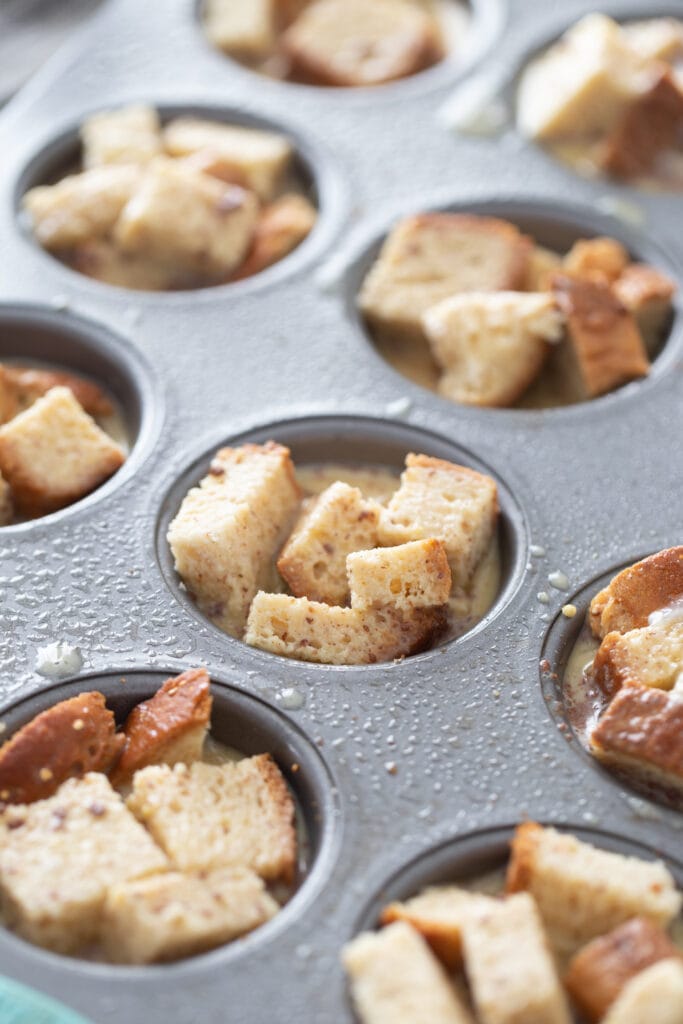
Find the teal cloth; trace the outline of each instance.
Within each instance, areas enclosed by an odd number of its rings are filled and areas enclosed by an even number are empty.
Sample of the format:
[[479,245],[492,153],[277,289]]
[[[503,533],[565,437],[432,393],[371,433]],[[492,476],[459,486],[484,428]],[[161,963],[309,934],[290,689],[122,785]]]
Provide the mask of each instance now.
[[9,979],[0,976],[0,1023],[5,1024],[91,1024],[87,1020],[67,1007],[36,991]]

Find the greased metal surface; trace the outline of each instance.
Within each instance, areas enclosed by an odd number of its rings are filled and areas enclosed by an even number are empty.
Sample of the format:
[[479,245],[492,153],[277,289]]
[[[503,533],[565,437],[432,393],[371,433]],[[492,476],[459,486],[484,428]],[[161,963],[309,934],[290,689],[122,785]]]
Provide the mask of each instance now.
[[[0,531],[0,688],[4,705],[47,688],[34,669],[38,648],[58,638],[82,647],[86,688],[133,670],[172,673],[204,663],[215,681],[271,704],[324,765],[322,814],[329,829],[311,877],[274,928],[209,954],[162,968],[119,968],[65,960],[0,932],[3,971],[60,999],[95,1022],[238,1024],[299,1020],[327,1024],[352,1020],[337,954],[365,910],[397,873],[447,840],[509,825],[523,816],[601,830],[647,846],[676,864],[681,846],[681,815],[638,798],[581,754],[539,673],[541,657],[556,658],[581,617],[549,629],[561,606],[599,577],[650,552],[680,542],[683,331],[680,314],[650,377],[590,403],[545,411],[467,409],[441,400],[392,371],[373,348],[353,311],[353,296],[380,238],[401,213],[451,206],[510,216],[560,241],[592,231],[612,234],[683,283],[683,247],[676,215],[682,199],[581,179],[508,127],[498,136],[467,137],[445,127],[438,111],[477,90],[512,100],[512,83],[526,57],[596,5],[577,0],[541,5],[532,0],[475,2],[474,34],[467,62],[447,62],[404,82],[368,90],[329,90],[265,80],[212,50],[202,37],[193,0],[113,0],[0,114],[0,335],[3,355],[41,355],[103,378],[119,399],[138,440],[122,473],[87,499],[49,518]],[[505,544],[503,593],[481,625],[460,640],[398,664],[343,669],[284,661],[234,641],[197,616],[174,583],[162,541],[166,519],[215,448],[228,440],[272,438],[292,446],[295,460],[367,461],[399,467],[404,453],[414,449],[484,467],[502,484]],[[181,294],[132,293],[93,282],[70,271],[37,247],[20,224],[17,200],[50,156],[64,151],[84,115],[135,99],[173,109],[225,111],[226,119],[272,125],[291,134],[316,178],[321,216],[315,231],[292,255],[261,275],[237,284]],[[683,4],[623,1],[600,4],[605,12],[624,18],[683,13]],[[37,351],[23,347],[34,317],[42,339]],[[570,589],[555,590],[547,577],[564,572]],[[635,227],[604,212],[624,210]],[[239,711],[249,729],[249,701]]]

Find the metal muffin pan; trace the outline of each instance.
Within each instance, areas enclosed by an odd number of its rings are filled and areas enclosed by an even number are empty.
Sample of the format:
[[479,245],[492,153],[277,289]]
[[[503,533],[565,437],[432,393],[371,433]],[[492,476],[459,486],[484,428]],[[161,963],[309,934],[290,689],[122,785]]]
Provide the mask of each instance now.
[[[92,496],[60,514],[0,532],[0,691],[8,725],[59,694],[34,672],[37,648],[57,639],[81,646],[85,667],[74,689],[109,685],[120,676],[145,681],[202,663],[240,705],[239,718],[251,722],[252,697],[283,752],[294,734],[313,786],[320,784],[323,842],[310,877],[279,919],[243,944],[160,968],[118,969],[50,955],[2,933],[2,971],[63,1001],[99,1024],[123,1019],[134,1024],[352,1022],[338,953],[397,874],[446,847],[456,870],[475,833],[500,856],[500,830],[525,816],[599,830],[678,862],[682,815],[634,796],[576,752],[547,706],[539,668],[558,609],[591,581],[651,551],[680,542],[683,330],[679,313],[650,378],[590,403],[546,411],[472,409],[449,404],[397,375],[374,351],[351,302],[374,247],[399,214],[433,208],[484,209],[541,226],[547,239],[606,230],[683,280],[683,245],[675,218],[681,199],[581,180],[510,130],[495,138],[473,138],[446,130],[437,112],[479,78],[494,90],[513,80],[528,53],[595,5],[578,0],[540,7],[532,0],[482,3],[474,61],[450,61],[407,82],[354,93],[264,80],[209,48],[200,31],[194,0],[170,0],[162,6],[111,0],[94,20],[0,114],[0,246],[0,331],[2,355],[37,356],[100,376],[132,411],[138,442],[124,470]],[[507,556],[502,593],[482,626],[454,642],[401,663],[339,670],[269,657],[221,634],[182,600],[163,543],[164,526],[185,485],[196,481],[211,451],[231,439],[272,437],[317,460],[321,438],[330,440],[330,457],[361,452],[396,465],[402,453],[421,444],[490,470],[502,487]],[[41,251],[25,233],[16,203],[23,185],[74,144],[74,127],[92,110],[142,99],[168,110],[198,108],[281,128],[294,136],[314,183],[322,216],[313,237],[273,270],[238,284],[174,294],[128,292],[83,278]],[[659,14],[659,4],[609,1],[602,8],[624,18]],[[637,228],[603,212],[625,204],[642,221]],[[567,574],[569,591],[553,590],[547,577],[557,570]]]

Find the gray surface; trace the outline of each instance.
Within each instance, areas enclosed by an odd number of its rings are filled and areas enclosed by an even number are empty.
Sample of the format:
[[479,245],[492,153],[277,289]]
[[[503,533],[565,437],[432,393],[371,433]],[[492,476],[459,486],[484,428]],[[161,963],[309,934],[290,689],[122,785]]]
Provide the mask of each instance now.
[[[242,958],[226,951],[154,971],[115,970],[44,955],[4,935],[0,939],[2,970],[58,996],[98,1022],[244,1024],[298,1020],[329,1024],[350,1020],[337,954],[368,903],[400,867],[446,838],[531,817],[599,827],[655,847],[673,859],[680,849],[680,815],[636,800],[568,744],[545,704],[538,667],[550,620],[568,597],[548,587],[547,573],[563,569],[575,589],[629,559],[681,541],[681,318],[650,379],[585,406],[540,413],[467,409],[443,402],[396,375],[374,353],[349,309],[366,250],[401,211],[514,197],[516,212],[532,218],[562,207],[563,220],[612,232],[681,274],[683,243],[675,216],[682,200],[583,182],[510,132],[499,139],[467,139],[443,130],[433,115],[458,82],[459,68],[447,65],[406,83],[371,92],[332,92],[263,81],[210,51],[194,28],[192,0],[114,0],[80,42],[55,59],[0,115],[3,168],[0,186],[0,297],[67,307],[110,326],[144,355],[157,403],[135,470],[79,507],[0,536],[0,681],[6,700],[44,685],[32,671],[37,647],[56,638],[82,645],[88,671],[124,672],[134,666],[170,671],[204,662],[215,677],[281,706],[286,687],[303,694],[304,707],[288,713],[320,750],[338,791],[335,856],[325,862],[326,884],[276,936],[257,935]],[[253,427],[317,413],[382,415],[404,396],[410,400],[406,423],[438,432],[495,471],[515,498],[510,520],[523,552],[530,543],[544,545],[546,557],[532,558],[484,628],[451,645],[397,665],[337,669],[280,661],[230,640],[186,610],[167,583],[155,547],[159,518],[178,478],[222,441]],[[224,104],[285,126],[307,142],[323,177],[321,228],[293,257],[256,279],[220,289],[175,295],[135,295],[90,282],[59,265],[20,233],[14,210],[16,185],[37,153],[94,108],[143,99],[162,104]],[[501,83],[513,74],[524,53],[593,5],[577,0],[541,6],[534,0],[516,0],[480,67]],[[642,232],[598,217],[596,202],[607,194],[634,201],[645,215]],[[619,14],[656,14],[657,5],[624,1],[602,5]],[[321,291],[314,276],[331,258],[340,284]],[[535,599],[541,589],[553,596],[548,610]]]

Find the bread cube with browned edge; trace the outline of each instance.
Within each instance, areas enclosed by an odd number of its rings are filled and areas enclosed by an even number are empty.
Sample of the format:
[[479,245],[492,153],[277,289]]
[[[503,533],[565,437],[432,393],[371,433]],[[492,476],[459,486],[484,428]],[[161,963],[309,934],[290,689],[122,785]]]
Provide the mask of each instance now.
[[630,260],[628,252],[622,244],[613,238],[600,236],[590,239],[580,239],[575,242],[563,260],[563,270],[571,276],[613,285],[628,267]]
[[440,886],[427,889],[404,902],[394,902],[384,907],[380,921],[385,925],[400,921],[404,921],[421,934],[437,957],[450,972],[462,967],[463,954],[462,947],[462,932],[464,920],[473,911],[497,903],[492,897],[453,886]]
[[11,489],[8,483],[0,472],[0,526],[8,525],[13,521],[14,515],[14,504]]
[[250,869],[268,881],[292,882],[296,873],[297,846],[294,824],[294,804],[286,783],[277,765],[267,753],[232,763],[213,765],[205,763],[148,766],[135,774],[127,806],[148,829],[155,840],[166,852],[174,867],[182,871],[206,871],[224,867],[242,867]]
[[290,63],[290,76],[296,80],[323,85],[345,87],[378,85],[414,74],[436,62],[442,55],[442,46],[436,21],[426,9],[412,0],[373,0],[372,4],[364,0],[313,0],[281,37],[281,48]]
[[292,145],[286,137],[276,132],[199,120],[192,118],[178,118],[171,121],[165,126],[163,134],[166,150],[172,157],[205,156],[213,159],[213,172],[206,166],[205,171],[254,191],[262,201],[268,202],[272,200],[292,160],[293,154]]
[[630,980],[604,1019],[602,1024],[666,1024],[683,1024],[683,967],[679,960],[668,959],[660,962],[648,968]]
[[26,410],[0,428],[0,470],[11,487],[17,509],[27,516],[39,516],[59,509],[87,495],[115,473],[125,461],[125,451],[108,436],[82,408],[68,387],[55,387]]
[[221,628],[237,637],[242,637],[250,605],[257,591],[275,586],[274,559],[297,514],[301,496],[289,450],[271,441],[263,445],[248,444],[235,448],[223,448],[216,455],[207,476],[187,494],[168,531],[168,540],[175,559],[175,568],[202,611]]
[[611,932],[594,940],[580,950],[572,960],[564,979],[565,985],[575,1003],[590,1024],[596,1024],[602,1019],[631,979],[656,963],[669,959],[683,961],[681,952],[664,930],[641,918],[633,918]]
[[93,168],[78,174],[69,175],[54,185],[37,186],[23,195],[22,204],[30,219],[33,232],[38,242],[47,249],[53,251],[68,250],[82,243],[105,237],[111,232],[121,212],[139,186],[142,176],[141,168],[131,165],[113,165]]
[[92,115],[84,121],[80,131],[83,148],[83,164],[86,169],[113,164],[129,164],[144,165],[162,152],[161,128],[158,113],[153,107],[141,104],[135,104],[121,108]]
[[683,673],[683,609],[677,614],[673,611],[669,616],[665,614],[651,625],[622,634],[615,631],[606,635],[594,659],[590,671],[591,678],[607,696],[612,696],[625,685],[654,687],[664,690],[672,690]]
[[447,604],[451,589],[451,574],[445,547],[441,541],[429,538],[387,548],[378,548],[349,554],[346,563],[352,607],[362,610],[392,606],[406,612],[419,608],[427,608]]
[[466,587],[494,537],[498,514],[497,486],[492,477],[442,459],[411,453],[406,458],[406,468],[401,477],[401,484],[383,512],[380,521],[380,543],[389,546],[426,538],[441,540],[446,549],[454,587]]
[[683,790],[683,703],[679,690],[670,693],[656,688],[629,685],[623,687],[613,698],[592,732],[590,739],[592,752],[603,764],[635,774],[648,783],[654,783],[669,791],[680,794]]
[[669,17],[655,17],[640,21],[631,21],[621,26],[622,32],[631,48],[637,52],[646,61],[654,60],[672,63],[683,58],[683,25],[679,18]]
[[451,296],[427,310],[423,317],[423,328],[435,360],[443,372],[438,384],[438,393],[453,401],[482,406],[507,406],[520,398],[540,373],[551,343],[561,341],[565,322],[549,292],[528,293],[500,291],[496,292],[474,292]]
[[356,608],[334,606],[288,595],[259,592],[252,603],[244,639],[250,645],[280,656],[323,664],[355,665],[370,664],[398,659],[426,650],[439,638],[446,626],[446,614],[444,608],[415,608],[408,613],[389,607],[361,611]]
[[370,326],[388,340],[425,343],[422,317],[430,307],[458,293],[524,289],[533,243],[509,222],[492,218],[452,213],[424,213],[404,219],[396,225],[386,240],[377,259],[364,280],[359,297],[360,307]]
[[541,920],[534,899],[526,893],[520,893],[502,901],[491,901],[468,914],[463,921],[462,938],[465,967],[478,1020],[483,1024],[570,1024],[571,1018],[567,1001],[550,952]]
[[114,411],[113,403],[102,388],[93,381],[66,371],[0,363],[0,424],[8,421],[31,406],[38,398],[43,397],[51,388],[59,386],[68,387],[85,412],[94,418],[110,416]]
[[209,676],[205,669],[193,669],[165,682],[152,698],[137,705],[127,717],[123,731],[125,746],[112,776],[112,783],[118,787],[127,783],[135,772],[149,764],[191,763],[200,759],[210,720],[212,701]]
[[683,545],[662,550],[622,570],[591,601],[589,619],[593,634],[602,640],[611,631],[622,633],[648,626],[651,613],[667,608],[683,596]]
[[251,0],[247,3],[236,3],[232,0],[206,0],[203,10],[204,26],[208,37],[213,44],[225,52],[251,59],[256,59],[266,56],[275,44],[276,32],[276,0]]
[[81,779],[68,779],[52,797],[26,805],[10,805],[0,812],[0,900],[7,925],[28,941],[60,953],[72,953],[98,940],[101,933],[103,908],[108,889],[118,883],[165,870],[168,860],[146,831],[135,819],[103,774],[91,772]]
[[614,283],[613,288],[618,299],[635,318],[644,341],[650,357],[654,356],[663,339],[663,333],[671,317],[673,297],[676,291],[676,286],[670,278],[659,270],[644,264],[634,263],[628,266]]
[[559,274],[553,277],[551,283],[553,295],[566,320],[568,341],[564,348],[571,363],[567,368],[567,374],[575,378],[584,398],[594,398],[624,384],[647,375],[650,369],[650,363],[644,343],[634,317],[621,303],[610,286],[600,281]]
[[376,933],[362,933],[343,948],[342,959],[349,981],[354,1004],[362,1024],[472,1024],[472,1019],[450,980],[421,936],[405,922],[396,922]]
[[262,209],[256,224],[252,245],[246,258],[233,276],[236,281],[256,274],[284,258],[302,242],[312,230],[317,220],[317,210],[308,199],[295,193],[288,193]]
[[105,951],[113,962],[140,964],[171,960],[194,955],[232,940],[253,930],[275,916],[279,907],[258,876],[247,868],[220,868],[205,874],[187,874],[171,872],[120,882],[109,889],[103,914],[103,932]]
[[315,498],[303,514],[279,556],[276,567],[295,596],[332,605],[348,604],[349,592],[346,570],[347,555],[355,551],[374,547],[378,542],[379,504],[364,498],[360,490],[338,480]]
[[178,274],[186,274],[189,284],[195,279],[225,280],[244,259],[251,244],[258,214],[258,202],[252,193],[165,158],[157,158],[147,167],[139,187],[121,212],[114,229],[114,240],[123,252],[174,266]]
[[124,736],[116,733],[116,723],[113,713],[106,707],[104,695],[94,690],[57,703],[32,718],[0,747],[0,803],[29,803],[49,797],[70,777],[83,775],[89,772],[108,772],[118,760],[125,742]]
[[599,849],[568,834],[527,821],[518,827],[511,845],[511,858],[508,866],[506,888],[508,893],[527,892],[534,897],[554,949],[561,954],[573,954],[581,946],[596,937],[612,930],[632,917],[641,916],[661,927],[667,927],[681,909],[681,896],[669,871],[661,861],[652,862]]
[[647,174],[653,170],[660,155],[675,146],[683,128],[683,93],[674,74],[665,66],[660,66],[654,73],[653,80],[647,89],[632,99],[605,142],[600,161],[602,168],[608,173],[622,179],[634,179]]

